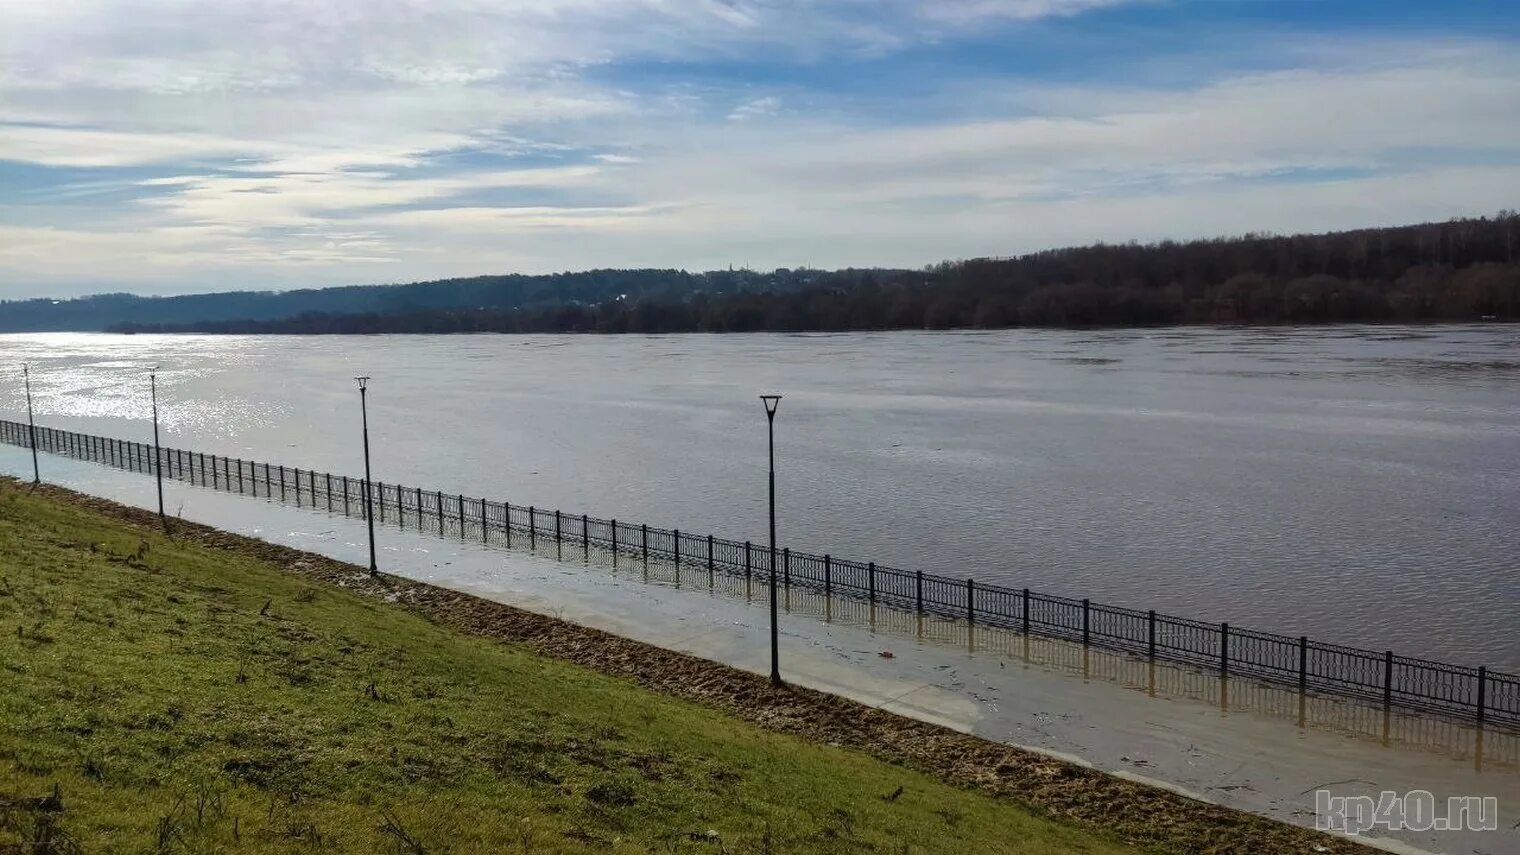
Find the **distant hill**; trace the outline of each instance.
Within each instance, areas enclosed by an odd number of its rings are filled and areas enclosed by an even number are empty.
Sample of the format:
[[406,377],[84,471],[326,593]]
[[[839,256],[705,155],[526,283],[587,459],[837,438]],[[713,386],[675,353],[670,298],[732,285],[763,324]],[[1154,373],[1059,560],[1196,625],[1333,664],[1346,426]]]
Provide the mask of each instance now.
[[144,324],[175,326],[236,321],[270,321],[313,313],[340,315],[359,313],[400,314],[447,309],[503,309],[600,302],[611,299],[671,298],[707,290],[724,292],[756,289],[771,292],[804,288],[815,272],[779,270],[765,275],[751,271],[717,271],[695,275],[681,270],[636,269],[620,270],[608,269],[546,275],[494,275],[390,285],[353,286],[273,292],[238,291],[166,297],[144,297],[116,293],[66,300],[38,299],[0,302],[0,332],[39,331],[95,331]]
[[157,298],[115,294],[64,301],[40,300],[0,303],[0,331],[83,330],[240,333],[653,332],[1119,325],[1198,323],[1308,323],[1342,321],[1520,320],[1520,214],[1504,210],[1494,217],[1296,236],[1254,235],[1182,242],[1107,244],[1045,251],[1017,257],[946,262],[922,270],[756,271],[601,270],[540,276],[502,275],[385,286],[362,286],[282,292],[240,292]]

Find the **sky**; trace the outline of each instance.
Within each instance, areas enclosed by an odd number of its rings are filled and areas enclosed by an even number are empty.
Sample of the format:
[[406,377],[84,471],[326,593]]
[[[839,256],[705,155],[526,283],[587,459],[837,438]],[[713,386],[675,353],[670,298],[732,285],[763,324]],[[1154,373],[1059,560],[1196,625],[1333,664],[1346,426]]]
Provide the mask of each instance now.
[[947,259],[1012,255],[1061,245],[1401,224],[1520,208],[1520,17],[1505,0],[602,0],[3,0],[0,4],[0,299],[123,291],[158,294],[406,281],[468,275],[616,267],[917,267]]

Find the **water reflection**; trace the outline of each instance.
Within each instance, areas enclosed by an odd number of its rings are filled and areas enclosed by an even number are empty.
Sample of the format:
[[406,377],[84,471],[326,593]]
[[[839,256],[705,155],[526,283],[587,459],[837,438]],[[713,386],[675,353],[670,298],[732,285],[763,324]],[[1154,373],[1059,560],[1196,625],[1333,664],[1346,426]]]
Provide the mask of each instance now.
[[[160,364],[165,444],[354,475],[360,465],[354,374],[377,375],[371,413],[379,480],[432,485],[451,491],[759,540],[765,532],[764,429],[752,396],[758,389],[783,388],[791,403],[778,430],[779,531],[793,548],[1177,614],[1510,671],[1520,670],[1517,636],[1520,467],[1520,338],[1509,325],[713,336],[499,336],[255,337],[60,335],[0,336],[0,362],[32,362],[43,424],[120,437],[150,438],[145,365]],[[0,412],[24,414],[19,385],[0,383]]]
[[[1416,749],[1471,763],[1475,771],[1520,771],[1520,732],[1479,727],[1442,717],[1390,710],[1350,699],[1307,692],[1235,676],[1225,677],[1195,669],[1011,630],[911,612],[853,599],[826,596],[809,588],[785,587],[779,599],[785,614],[865,628],[880,635],[964,650],[969,654],[998,657],[1025,665],[1122,686],[1149,697],[1206,704],[1226,715],[1251,713],[1301,728],[1313,728],[1396,749]],[[576,544],[546,544],[528,552],[636,577],[643,582],[761,604],[768,595],[768,579],[760,576],[749,578],[708,573],[702,565],[678,567],[670,562],[593,549],[588,552]]]

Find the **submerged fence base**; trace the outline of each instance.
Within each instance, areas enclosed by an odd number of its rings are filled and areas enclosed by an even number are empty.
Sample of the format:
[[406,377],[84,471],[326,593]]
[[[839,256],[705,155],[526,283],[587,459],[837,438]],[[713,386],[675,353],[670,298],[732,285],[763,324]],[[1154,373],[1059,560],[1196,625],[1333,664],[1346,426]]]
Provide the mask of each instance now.
[[[1377,702],[1385,707],[1437,712],[1479,724],[1520,727],[1520,676],[1339,645],[1134,609],[888,567],[784,549],[776,553],[778,584],[820,591],[828,595],[1090,645],[1160,661],[1188,664],[1225,675]],[[512,546],[516,535],[535,548],[541,540],[703,568],[706,572],[769,580],[771,554],[749,543],[499,501],[375,482],[369,486],[377,520],[457,538]],[[363,518],[366,507],[363,479],[170,448],[160,448],[118,439],[38,427],[36,433],[38,450],[149,474],[161,468],[163,477],[195,485]],[[29,448],[26,424],[0,420],[0,441]]]

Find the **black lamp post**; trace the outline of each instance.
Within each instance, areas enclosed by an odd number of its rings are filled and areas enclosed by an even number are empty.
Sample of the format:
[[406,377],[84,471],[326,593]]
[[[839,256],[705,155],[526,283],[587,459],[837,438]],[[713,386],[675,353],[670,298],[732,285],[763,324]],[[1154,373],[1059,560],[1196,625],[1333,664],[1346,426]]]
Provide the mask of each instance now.
[[31,449],[31,453],[34,466],[34,484],[40,484],[40,470],[38,462],[37,447],[31,390],[29,379],[29,366],[22,363],[27,402],[29,444]]
[[367,424],[367,388],[368,376],[356,377],[361,395],[361,407],[363,446],[365,469],[364,488],[370,562],[370,575],[377,575],[374,526],[374,514],[371,479],[369,440]]
[[774,447],[774,419],[781,395],[771,394],[759,396],[765,407],[768,423],[769,477],[769,559],[771,672],[770,679],[773,686],[782,685],[779,666],[778,619],[776,548],[775,480]]
[[163,458],[160,445],[160,439],[156,393],[156,373],[159,367],[155,366],[149,369],[150,381],[150,391],[153,422],[154,444],[154,468],[157,486],[158,512],[162,524],[166,524],[166,519],[163,490],[162,465]]

